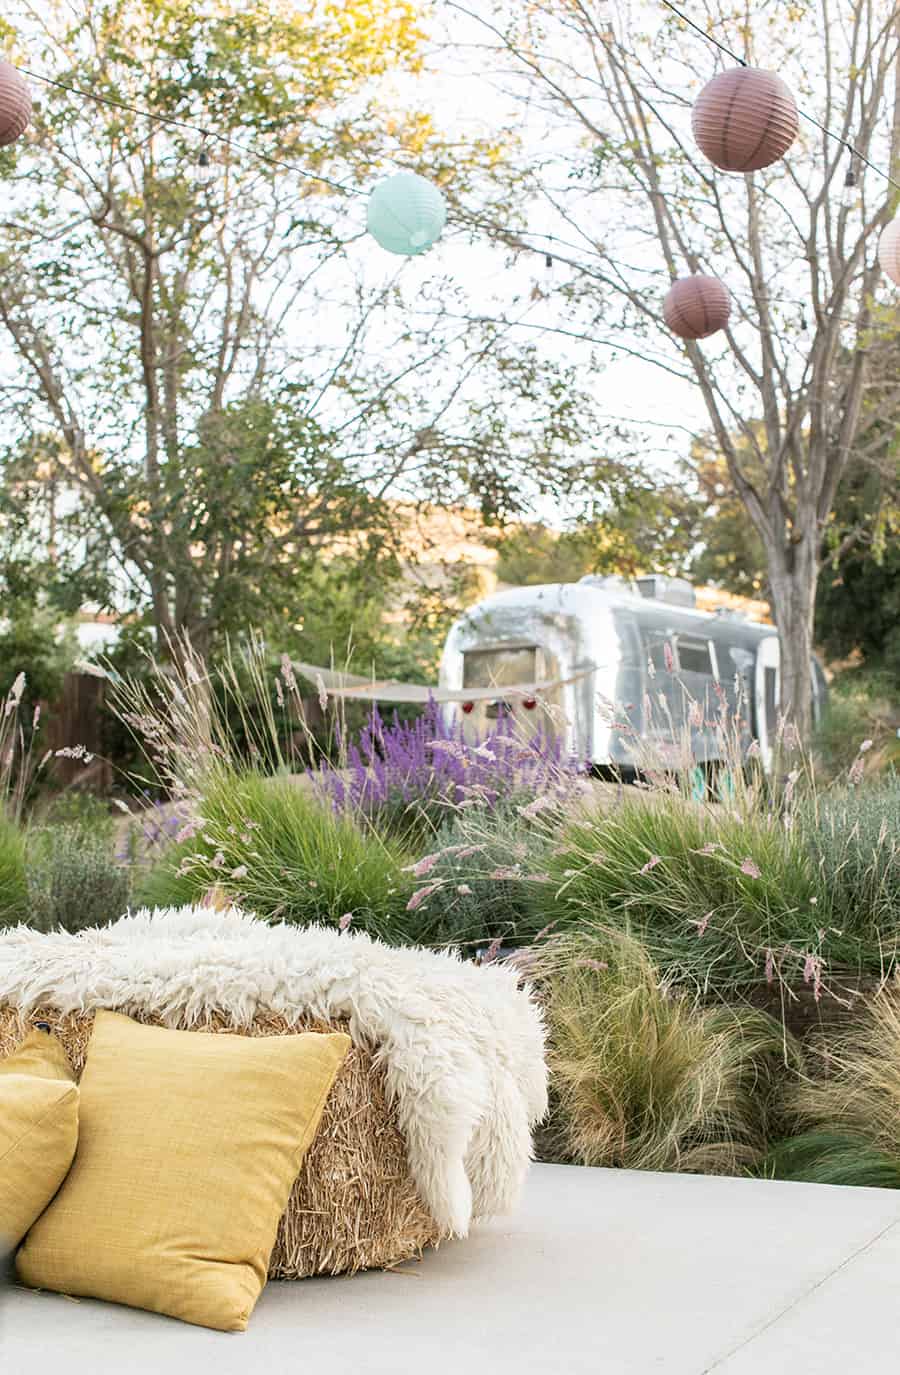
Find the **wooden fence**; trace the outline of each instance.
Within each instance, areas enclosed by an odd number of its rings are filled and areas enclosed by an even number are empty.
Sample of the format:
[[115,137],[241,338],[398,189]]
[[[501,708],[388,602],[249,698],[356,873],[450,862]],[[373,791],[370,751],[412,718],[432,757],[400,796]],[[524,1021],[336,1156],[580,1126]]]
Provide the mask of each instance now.
[[[102,793],[111,787],[113,779],[112,766],[104,759],[103,718],[105,713],[106,683],[101,677],[70,671],[65,676],[61,699],[51,707],[43,708],[47,725],[41,745],[42,750],[52,749],[54,753],[53,772],[61,787],[75,786]],[[59,756],[58,751],[80,747],[93,758],[86,765],[83,758]]]

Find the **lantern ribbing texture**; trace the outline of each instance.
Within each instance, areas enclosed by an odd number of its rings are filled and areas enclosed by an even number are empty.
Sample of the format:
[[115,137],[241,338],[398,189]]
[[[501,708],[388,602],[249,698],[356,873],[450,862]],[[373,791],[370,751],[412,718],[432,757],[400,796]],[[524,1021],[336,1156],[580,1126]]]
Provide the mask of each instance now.
[[765,168],[784,156],[796,137],[799,126],[798,110],[792,93],[777,73],[761,69],[740,67],[718,74],[703,88],[693,107],[692,126],[695,139],[702,152],[720,170],[747,173]]
[[429,249],[440,236],[446,222],[446,205],[441,191],[425,178],[410,172],[400,172],[379,183],[370,194],[367,215],[367,227],[380,246],[392,253],[407,256],[415,256]]
[[663,311],[666,324],[672,332],[683,339],[696,340],[705,338],[724,328],[730,316],[731,300],[726,287],[717,278],[696,274],[692,276],[677,279],[672,285],[663,302]]
[[0,147],[5,147],[15,142],[24,132],[31,118],[32,108],[31,97],[26,82],[17,70],[7,62],[0,60]]
[[886,227],[881,234],[878,247],[878,257],[881,268],[894,284],[900,285],[900,219],[894,219]]

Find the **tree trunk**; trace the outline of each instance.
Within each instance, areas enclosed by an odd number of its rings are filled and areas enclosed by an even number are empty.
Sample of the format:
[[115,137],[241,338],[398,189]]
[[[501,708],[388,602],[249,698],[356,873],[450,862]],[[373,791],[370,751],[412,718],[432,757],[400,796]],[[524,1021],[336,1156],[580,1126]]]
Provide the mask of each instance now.
[[794,527],[785,538],[766,542],[771,586],[771,597],[778,631],[781,662],[781,715],[795,726],[802,741],[808,742],[812,728],[812,672],[813,630],[816,588],[819,571],[818,542],[815,520],[804,522],[805,529]]

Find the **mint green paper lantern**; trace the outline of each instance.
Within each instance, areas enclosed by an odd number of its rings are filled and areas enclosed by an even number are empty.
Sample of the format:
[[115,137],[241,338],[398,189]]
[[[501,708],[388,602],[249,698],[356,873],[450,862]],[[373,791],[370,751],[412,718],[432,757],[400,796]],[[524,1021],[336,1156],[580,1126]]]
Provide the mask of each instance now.
[[428,250],[440,237],[446,222],[446,203],[440,190],[426,179],[412,172],[400,172],[377,184],[369,197],[366,227],[381,247],[398,255],[415,256]]

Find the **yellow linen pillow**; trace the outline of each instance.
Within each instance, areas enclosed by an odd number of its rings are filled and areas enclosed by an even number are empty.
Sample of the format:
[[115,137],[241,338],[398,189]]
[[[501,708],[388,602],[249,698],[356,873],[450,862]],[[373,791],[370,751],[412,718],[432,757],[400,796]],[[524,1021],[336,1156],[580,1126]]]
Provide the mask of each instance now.
[[77,1156],[61,1191],[28,1236],[17,1257],[18,1276],[29,1285],[124,1303],[221,1330],[243,1330],[263,1287],[281,1215],[319,1123],[325,1100],[351,1042],[346,1035],[309,1033],[264,1037],[172,1030],[143,1024],[102,1010],[96,1016],[81,1084],[81,1120]]
[[16,1051],[0,1061],[0,1257],[13,1249],[50,1202],[65,1177],[74,1156],[78,1134],[78,1089],[61,1043],[50,1034],[37,1029],[29,1034]]

